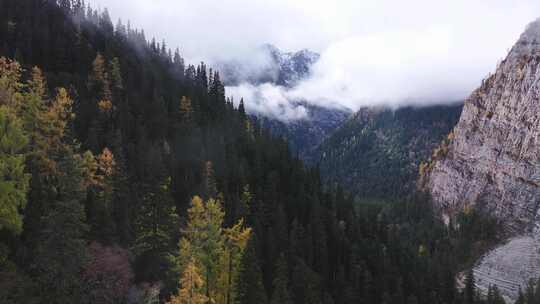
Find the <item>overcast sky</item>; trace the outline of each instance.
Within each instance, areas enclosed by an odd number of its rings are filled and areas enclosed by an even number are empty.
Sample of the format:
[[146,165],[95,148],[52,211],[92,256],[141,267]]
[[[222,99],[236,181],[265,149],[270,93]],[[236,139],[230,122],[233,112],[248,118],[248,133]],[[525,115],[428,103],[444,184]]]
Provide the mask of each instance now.
[[[154,36],[159,40],[164,38],[170,47],[179,46],[187,60],[193,62],[204,60],[250,57],[250,50],[264,43],[271,43],[284,50],[312,49],[322,54],[320,62],[316,65],[313,77],[292,90],[279,92],[272,91],[270,96],[284,98],[304,98],[319,104],[335,103],[355,109],[363,105],[372,104],[435,103],[465,98],[506,54],[528,23],[540,17],[540,0],[448,0],[444,1],[422,0],[335,0],[331,1],[293,0],[89,0],[97,7],[108,7],[113,18],[130,19],[133,26],[146,29],[147,37]],[[265,88],[230,88],[230,94],[250,94],[248,90],[265,90]]]

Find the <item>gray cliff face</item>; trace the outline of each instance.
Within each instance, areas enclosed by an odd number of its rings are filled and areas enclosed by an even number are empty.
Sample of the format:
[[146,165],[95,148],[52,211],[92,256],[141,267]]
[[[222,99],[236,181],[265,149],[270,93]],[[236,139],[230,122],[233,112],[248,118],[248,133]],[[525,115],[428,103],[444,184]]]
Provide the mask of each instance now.
[[509,232],[514,233],[532,231],[537,220],[540,197],[540,44],[540,20],[529,27],[512,50],[506,60],[501,63],[495,74],[484,80],[480,88],[473,92],[466,102],[460,120],[454,130],[454,138],[449,147],[447,155],[435,163],[429,175],[427,186],[438,206],[447,214],[452,214],[460,210],[467,204],[481,204],[503,221]]
[[[507,57],[499,66],[494,74],[487,78],[477,90],[467,99],[460,120],[454,130],[454,137],[445,156],[435,161],[426,176],[425,185],[432,195],[436,205],[445,216],[451,216],[463,209],[467,205],[479,205],[496,217],[503,223],[506,233],[511,237],[508,242],[486,255],[478,264],[474,271],[479,277],[478,284],[481,289],[485,289],[491,283],[499,283],[509,298],[515,297],[518,286],[523,284],[529,277],[540,276],[540,250],[536,244],[540,233],[540,19],[530,25],[520,38]],[[527,257],[527,265],[537,265],[534,267],[522,267],[520,256]]]

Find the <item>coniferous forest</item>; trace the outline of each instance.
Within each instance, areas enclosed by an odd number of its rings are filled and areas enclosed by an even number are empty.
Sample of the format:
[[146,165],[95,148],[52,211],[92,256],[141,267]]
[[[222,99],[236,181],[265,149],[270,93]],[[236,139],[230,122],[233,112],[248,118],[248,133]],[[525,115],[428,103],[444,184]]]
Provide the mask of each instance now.
[[[127,303],[314,304],[383,303],[387,304],[480,303],[504,303],[496,287],[482,297],[474,287],[474,274],[461,272],[496,239],[497,223],[472,209],[459,216],[459,225],[445,226],[435,216],[428,198],[418,192],[387,202],[359,202],[338,186],[323,184],[317,168],[307,166],[291,154],[286,142],[273,136],[245,112],[242,101],[237,108],[226,96],[220,74],[203,63],[189,64],[163,41],[158,42],[130,24],[112,22],[107,10],[96,11],[80,0],[0,0],[0,213],[0,303]],[[532,282],[518,303],[539,303],[540,293]]]

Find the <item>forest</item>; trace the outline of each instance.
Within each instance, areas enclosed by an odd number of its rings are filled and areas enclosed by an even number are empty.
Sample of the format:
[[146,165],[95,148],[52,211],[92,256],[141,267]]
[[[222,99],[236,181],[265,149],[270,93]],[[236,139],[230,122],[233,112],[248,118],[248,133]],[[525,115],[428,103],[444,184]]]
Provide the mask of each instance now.
[[[454,225],[446,226],[438,220],[427,196],[412,192],[394,200],[371,202],[356,199],[338,185],[323,184],[318,168],[305,165],[291,153],[287,143],[261,127],[258,121],[246,113],[243,103],[228,99],[219,73],[203,64],[186,64],[178,49],[172,51],[165,42],[146,37],[144,32],[121,22],[113,23],[107,10],[97,11],[79,0],[0,0],[0,215],[0,303],[129,303],[310,304],[383,303],[387,304],[478,303],[504,303],[496,287],[483,296],[475,289],[473,272],[462,273],[478,254],[497,240],[497,223],[476,210],[466,210]],[[516,303],[540,303],[540,290],[533,281]],[[462,286],[456,282],[455,276],[463,276]]]
[[435,105],[423,107],[404,107],[394,110],[382,108],[363,108],[341,126],[314,151],[312,158],[316,160],[323,177],[329,182],[338,183],[359,199],[381,199],[385,200],[403,196],[415,189],[417,180],[419,176],[419,165],[430,158],[432,152],[448,135],[459,119],[463,105],[458,103],[449,105]]

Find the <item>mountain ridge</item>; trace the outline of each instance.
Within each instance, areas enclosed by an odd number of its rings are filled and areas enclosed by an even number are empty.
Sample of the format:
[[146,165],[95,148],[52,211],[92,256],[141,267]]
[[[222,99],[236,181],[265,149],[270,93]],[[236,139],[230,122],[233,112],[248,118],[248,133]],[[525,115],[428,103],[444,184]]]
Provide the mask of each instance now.
[[220,72],[226,86],[235,86],[247,83],[254,85],[258,85],[268,83],[289,88],[293,87],[300,81],[309,77],[312,66],[320,59],[320,54],[307,49],[303,49],[298,51],[283,51],[271,44],[266,43],[256,48],[253,56],[257,58],[256,62],[246,62],[233,59],[223,59],[215,61],[213,64]]

